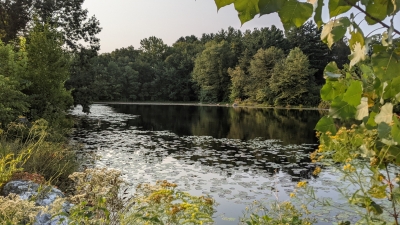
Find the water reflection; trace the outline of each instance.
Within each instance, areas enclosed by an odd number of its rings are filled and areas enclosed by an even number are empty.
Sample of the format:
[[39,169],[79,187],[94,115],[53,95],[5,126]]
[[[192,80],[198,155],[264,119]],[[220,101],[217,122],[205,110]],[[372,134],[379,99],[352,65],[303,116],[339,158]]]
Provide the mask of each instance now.
[[116,112],[133,115],[139,115],[141,117],[127,121],[126,128],[130,126],[136,126],[143,130],[152,130],[159,131],[168,130],[180,136],[211,136],[215,138],[226,138],[233,139],[248,140],[260,137],[267,139],[277,139],[286,144],[317,143],[314,128],[321,116],[319,112],[314,110],[299,110],[255,108],[194,106],[183,105],[111,105]]
[[[179,187],[193,194],[210,194],[219,202],[218,213],[230,217],[241,216],[241,210],[252,200],[273,196],[272,192],[279,191],[283,200],[293,189],[293,182],[303,179],[311,179],[314,166],[309,163],[308,154],[315,149],[316,141],[313,129],[320,116],[317,111],[309,111],[233,108],[223,107],[147,105],[93,105],[90,115],[84,115],[77,109],[71,112],[81,118],[74,134],[74,140],[86,144],[82,154],[94,152],[101,157],[94,162],[87,162],[87,166],[106,166],[121,169],[126,179],[133,185],[143,182],[153,182],[164,179],[177,183]],[[220,215],[216,220],[216,224],[237,224],[222,220]]]

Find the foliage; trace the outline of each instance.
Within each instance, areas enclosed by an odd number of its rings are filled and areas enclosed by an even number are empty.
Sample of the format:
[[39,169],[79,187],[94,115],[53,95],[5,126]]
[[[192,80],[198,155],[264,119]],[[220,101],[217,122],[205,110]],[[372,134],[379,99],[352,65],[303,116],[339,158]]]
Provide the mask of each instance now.
[[71,106],[73,100],[70,92],[65,89],[64,84],[69,77],[69,60],[66,54],[62,48],[63,42],[58,32],[47,24],[41,24],[37,21],[35,26],[29,35],[27,48],[28,60],[28,71],[24,79],[30,85],[23,90],[24,94],[28,95],[28,101],[30,104],[30,110],[28,118],[35,120],[42,118],[46,119],[51,123],[60,123],[64,119],[66,110]]
[[307,105],[318,105],[319,100],[312,88],[317,86],[313,75],[315,71],[311,69],[306,54],[305,56],[299,48],[296,48],[291,51],[284,61],[280,61],[273,69],[270,85],[271,92],[275,95],[274,102],[275,105],[283,106],[290,105],[298,105],[302,104]]
[[177,185],[166,181],[158,181],[156,185],[145,184],[141,184],[136,188],[136,192],[134,196],[130,201],[128,206],[123,213],[121,221],[122,224],[203,224],[207,224],[213,222],[212,217],[214,210],[214,200],[205,196],[197,197],[181,191],[176,190]]
[[[303,25],[298,28],[297,27],[293,27],[286,32],[286,36],[289,43],[290,43],[291,49],[298,47],[308,57],[309,63],[309,67],[316,70],[314,75],[316,82],[320,83],[324,82],[323,76],[323,72],[325,67],[327,63],[329,63],[333,55],[332,54],[327,46],[321,40],[321,29],[318,29],[316,25],[312,21],[308,21]],[[344,56],[347,58],[348,54]],[[342,52],[338,52],[339,55]]]
[[24,125],[20,124],[12,123],[6,131],[0,133],[0,188],[5,184],[12,178],[14,174],[18,172],[23,171],[23,167],[29,159],[40,146],[43,142],[46,135],[45,129],[42,123],[44,121],[38,121],[33,124],[25,138],[21,139],[12,138],[13,141],[8,140],[11,135],[15,135],[15,130],[25,129]]
[[[324,26],[321,33],[321,40],[331,48],[336,42],[341,41],[348,30],[350,52],[350,64],[343,74],[334,61],[325,66],[324,75],[326,82],[321,91],[321,98],[330,104],[329,115],[323,117],[316,126],[321,144],[320,148],[311,156],[323,162],[340,163],[344,165],[341,170],[349,181],[356,186],[356,190],[346,190],[353,193],[349,198],[349,203],[358,206],[362,215],[359,223],[375,224],[379,222],[384,223],[388,220],[376,216],[382,214],[385,205],[391,205],[386,208],[395,224],[399,224],[398,197],[399,187],[391,168],[398,168],[400,163],[399,152],[400,123],[397,116],[393,111],[394,106],[399,104],[399,97],[400,89],[398,72],[400,68],[400,45],[393,40],[395,34],[400,35],[400,31],[395,26],[394,19],[400,8],[399,1],[388,1],[384,2],[372,1],[329,0],[328,7],[330,21],[324,23],[322,19],[324,1],[299,2],[295,0],[285,1],[253,1],[246,5],[244,0],[232,1],[215,0],[218,8],[234,3],[242,23],[252,19],[257,13],[261,15],[277,12],[286,30],[300,26],[314,14],[314,20],[318,27]],[[370,42],[377,38],[365,34],[356,20],[357,15],[363,15],[367,27],[377,24],[387,29],[382,35],[381,43],[375,42],[371,47]],[[335,122],[337,119],[358,125],[337,130]],[[351,13],[349,17],[342,15],[352,9],[362,13],[355,15]],[[385,199],[388,201],[377,201],[377,199]]]
[[250,62],[249,73],[249,77],[247,81],[248,85],[244,88],[247,95],[251,100],[256,101],[260,103],[267,102],[271,103],[274,97],[271,91],[271,79],[273,75],[273,70],[276,65],[282,61],[285,56],[282,50],[274,47],[271,47],[265,50],[259,49]]
[[0,160],[0,188],[2,188],[11,178],[15,173],[21,171],[21,167],[20,169],[19,166],[23,161],[25,156],[25,154],[20,154],[16,158],[14,154],[10,154],[3,155],[2,153]]
[[[141,46],[138,50],[131,46],[126,48],[117,49],[110,53],[99,54],[91,49],[81,49],[72,56],[71,77],[66,83],[67,88],[72,90],[74,105],[81,104],[85,112],[89,112],[89,106],[94,101],[204,101],[208,102],[233,101],[239,99],[270,105],[274,104],[274,94],[270,92],[264,70],[257,66],[253,66],[253,74],[250,73],[250,61],[257,61],[262,64],[261,54],[256,52],[274,47],[281,50],[287,55],[293,46],[299,46],[310,59],[321,67],[321,61],[326,61],[330,57],[343,58],[342,49],[338,47],[334,55],[321,41],[317,40],[320,31],[314,26],[308,25],[303,28],[293,29],[288,33],[292,34],[286,38],[283,31],[273,26],[266,28],[242,31],[233,28],[223,29],[215,33],[203,34],[199,39],[193,35],[179,38],[172,46],[168,46],[161,39],[154,36],[141,40]],[[223,43],[223,48],[209,50],[211,45],[215,45]],[[306,41],[306,37],[319,42],[312,44]],[[312,63],[311,68],[318,67]],[[318,87],[312,87],[314,91]],[[209,58],[208,54],[214,56]]]
[[223,41],[219,43],[213,42],[207,43],[204,51],[196,58],[195,62],[195,66],[193,72],[193,78],[200,87],[200,101],[209,102],[216,102],[227,101],[229,98],[229,93],[230,81],[229,76],[227,70],[234,65],[233,58],[233,53],[230,48],[229,43]]
[[16,53],[11,45],[5,45],[0,40],[0,127],[3,126],[4,127],[10,122],[16,120],[19,116],[23,116],[28,110],[27,96],[22,93],[21,90],[23,87],[20,83],[21,78],[25,74],[27,67],[27,58],[25,48],[25,39],[21,39],[20,50]]
[[[103,215],[104,212],[109,212],[111,220],[116,220],[118,217],[118,211],[122,209],[123,203],[119,196],[121,187],[125,183],[120,176],[121,176],[121,172],[117,170],[104,168],[100,169],[87,169],[83,172],[75,172],[68,177],[73,180],[75,184],[75,195],[70,198],[71,202],[79,204],[76,206],[81,210],[87,206],[95,206],[99,208],[94,211],[93,217],[103,217],[108,218],[107,213]],[[93,211],[92,207],[91,211]]]
[[[41,23],[48,23],[52,26],[56,26],[61,33],[69,49],[73,50],[75,52],[83,48],[87,48],[95,50],[99,50],[99,39],[95,36],[102,30],[99,26],[99,21],[93,16],[89,18],[87,9],[82,9],[82,6],[85,0],[70,0],[58,1],[36,0],[7,0],[0,3],[0,39],[6,43],[8,43],[20,36],[26,34],[36,17]],[[88,46],[82,45],[87,42]]]
[[240,224],[253,225],[288,225],[286,224],[295,225],[309,225],[313,224],[313,220],[309,218],[303,218],[303,213],[308,214],[310,213],[304,204],[301,211],[296,208],[292,203],[288,201],[282,202],[272,202],[268,210],[264,203],[258,201],[254,201],[250,207],[246,207],[245,213],[244,217],[240,218]]
[[102,168],[104,169],[87,169],[83,172],[75,172],[68,177],[72,179],[75,185],[75,194],[68,199],[75,204],[70,211],[69,218],[73,223],[99,224],[97,223],[104,224],[117,223],[119,218],[119,212],[123,207],[123,202],[121,198],[119,198],[120,190],[124,182],[120,176],[121,172],[117,170]]
[[46,208],[42,206],[36,206],[34,202],[20,199],[19,195],[14,194],[10,194],[9,196],[4,197],[0,195],[0,225],[19,224],[34,224],[37,214],[46,210]]
[[[9,159],[15,164],[15,171],[8,173],[3,173],[3,175],[7,175],[8,179],[16,176],[15,172],[23,171],[32,174],[38,174],[47,180],[51,180],[53,184],[58,186],[63,189],[67,188],[68,184],[68,175],[77,170],[78,165],[76,158],[75,151],[62,140],[52,140],[55,134],[50,131],[49,124],[44,120],[38,120],[31,124],[26,124],[21,122],[17,123],[11,123],[2,135],[0,135],[0,146],[1,154],[8,157],[1,158],[1,160]],[[0,164],[5,166],[6,164]]]

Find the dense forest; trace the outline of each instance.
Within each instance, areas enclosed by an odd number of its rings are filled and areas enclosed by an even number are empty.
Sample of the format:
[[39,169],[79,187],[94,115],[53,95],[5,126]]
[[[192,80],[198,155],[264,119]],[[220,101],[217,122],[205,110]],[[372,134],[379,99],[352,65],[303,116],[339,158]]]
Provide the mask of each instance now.
[[321,31],[311,21],[299,28],[294,28],[285,33],[274,26],[258,29],[242,31],[230,27],[226,30],[222,29],[218,33],[204,34],[199,38],[193,35],[179,38],[171,47],[164,43],[162,39],[155,37],[151,37],[141,40],[139,50],[132,47],[123,48],[86,59],[88,63],[75,69],[66,85],[71,90],[76,104],[88,105],[91,101],[179,101],[222,102],[248,101],[254,103],[279,106],[294,105],[316,106],[320,103],[319,92],[320,88],[323,83],[323,69],[328,62],[335,60],[341,68],[348,61],[349,49],[345,40],[338,42],[330,50],[320,39]]

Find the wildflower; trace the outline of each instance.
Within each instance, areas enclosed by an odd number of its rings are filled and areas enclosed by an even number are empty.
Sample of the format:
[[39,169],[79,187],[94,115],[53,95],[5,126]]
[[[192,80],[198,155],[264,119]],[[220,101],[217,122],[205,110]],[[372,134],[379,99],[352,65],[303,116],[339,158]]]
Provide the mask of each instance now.
[[318,148],[317,152],[318,151],[319,152],[323,152],[324,148],[324,146],[323,145],[319,145]]
[[317,155],[317,151],[313,152],[310,154],[310,159],[313,160],[315,159]]
[[307,185],[307,181],[300,181],[302,182],[298,182],[297,186],[298,188],[305,187]]
[[319,173],[320,175],[321,169],[318,165],[313,172],[313,175],[317,176]]
[[296,196],[296,194],[294,193],[290,193],[290,197],[292,198]]
[[385,178],[382,174],[379,174],[378,177],[378,181],[382,182]]
[[378,159],[379,158],[374,157],[370,158],[370,166],[376,166],[377,165],[379,161]]
[[349,164],[344,165],[343,168],[344,171],[352,172],[356,170],[355,169],[352,165],[348,163]]

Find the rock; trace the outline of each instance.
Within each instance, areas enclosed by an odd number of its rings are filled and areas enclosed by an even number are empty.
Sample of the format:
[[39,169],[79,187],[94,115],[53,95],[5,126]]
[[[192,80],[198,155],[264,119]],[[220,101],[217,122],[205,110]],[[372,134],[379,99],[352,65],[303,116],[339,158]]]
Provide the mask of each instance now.
[[[10,182],[6,184],[3,188],[2,195],[6,196],[12,193],[19,195],[22,200],[28,200],[35,196],[36,202],[35,200],[36,205],[41,206],[46,206],[50,205],[58,198],[65,198],[64,194],[58,189],[48,186],[42,186],[42,187],[38,184],[31,181],[16,180]],[[40,187],[40,192],[39,190]]]
[[69,221],[67,217],[63,216],[55,216],[53,219],[50,214],[44,213],[40,213],[36,216],[36,220],[33,225],[68,225]]
[[[50,186],[40,185],[31,181],[17,180],[8,183],[4,186],[2,191],[2,195],[6,196],[12,193],[19,195],[20,198],[24,200],[28,200],[35,199],[36,206],[49,206],[58,198],[65,198],[64,194],[58,189]],[[45,225],[68,224],[68,218],[64,216],[57,216],[51,219],[51,215],[46,213],[41,212],[36,216],[36,220],[34,225]],[[63,205],[63,211],[67,213],[72,205],[66,201]]]

